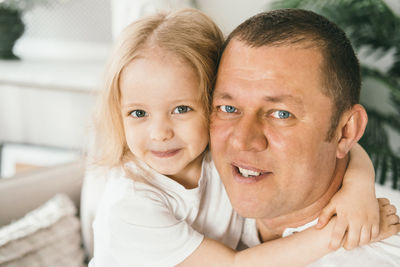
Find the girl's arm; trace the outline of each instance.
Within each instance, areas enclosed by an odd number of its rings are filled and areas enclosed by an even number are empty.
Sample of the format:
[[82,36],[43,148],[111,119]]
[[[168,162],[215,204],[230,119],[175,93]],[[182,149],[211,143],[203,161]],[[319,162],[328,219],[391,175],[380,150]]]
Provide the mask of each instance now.
[[314,261],[332,251],[329,247],[330,234],[333,229],[333,223],[334,219],[323,229],[318,231],[314,228],[310,228],[302,232],[297,233],[287,237],[267,242],[254,247],[237,252],[227,247],[216,241],[206,238],[204,240],[198,249],[182,263],[177,266],[227,266],[232,267],[241,266],[288,266],[292,267],[297,266],[304,266]]
[[375,196],[375,183],[374,185],[375,175],[374,168],[368,155],[360,145],[356,144],[350,151],[350,161],[343,179],[342,187],[335,195],[324,209],[320,215],[317,228],[322,228],[335,213],[338,217],[332,234],[330,246],[334,249],[338,249],[343,239],[344,241],[343,248],[350,249],[366,244],[378,236],[379,232],[379,207],[378,202]]
[[[267,242],[245,250],[237,252],[211,239],[205,238],[199,247],[196,251],[177,266],[227,266],[231,267],[242,266],[304,266],[313,262],[328,253],[334,251],[329,247],[330,237],[337,219],[335,216],[330,221],[327,226],[320,231],[313,227],[306,230],[287,237]],[[376,241],[384,239],[400,231],[399,217],[395,213],[395,207],[389,204],[388,199],[380,199],[380,210],[381,214],[380,233]]]

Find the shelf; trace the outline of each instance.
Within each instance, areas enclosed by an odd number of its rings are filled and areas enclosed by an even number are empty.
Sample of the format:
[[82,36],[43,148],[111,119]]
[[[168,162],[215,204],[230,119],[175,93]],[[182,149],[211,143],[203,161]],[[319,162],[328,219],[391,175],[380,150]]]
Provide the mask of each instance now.
[[22,60],[0,60],[0,85],[13,85],[21,87],[54,90],[69,90],[79,92],[86,92],[98,89],[102,83],[105,64],[110,48],[110,44],[96,43],[60,42],[61,41],[23,39],[15,46],[15,52]]

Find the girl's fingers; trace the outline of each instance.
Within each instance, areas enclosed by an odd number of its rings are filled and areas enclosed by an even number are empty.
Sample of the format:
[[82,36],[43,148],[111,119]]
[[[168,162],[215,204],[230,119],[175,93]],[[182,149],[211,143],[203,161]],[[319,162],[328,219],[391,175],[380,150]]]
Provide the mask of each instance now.
[[360,241],[359,245],[365,245],[369,243],[371,239],[371,227],[365,226],[364,224],[361,229]]
[[375,225],[376,224],[372,225],[371,234],[371,239],[374,240],[378,238],[380,230],[379,232],[379,224]]
[[390,201],[386,198],[378,198],[378,201],[380,206],[384,206],[390,204]]
[[387,215],[391,215],[396,214],[397,210],[395,206],[390,204],[383,206],[382,208],[385,214]]
[[320,229],[324,227],[329,221],[336,212],[334,205],[333,206],[330,202],[322,211],[320,215],[319,214],[318,222],[316,226],[317,229]]
[[[385,239],[399,232],[400,230],[400,224],[392,224],[388,226],[385,232],[386,233],[383,233],[381,240]],[[397,218],[398,220],[398,217]]]
[[357,247],[360,242],[361,227],[350,226],[349,229],[347,236],[347,240],[345,242],[343,246],[346,250],[350,250],[356,247]]
[[387,220],[389,225],[394,225],[399,223],[399,216],[395,214],[391,214],[393,215],[388,215],[388,216]]
[[347,222],[337,220],[332,233],[331,240],[329,247],[332,249],[336,250],[336,249],[340,248],[342,241],[344,238],[347,228]]

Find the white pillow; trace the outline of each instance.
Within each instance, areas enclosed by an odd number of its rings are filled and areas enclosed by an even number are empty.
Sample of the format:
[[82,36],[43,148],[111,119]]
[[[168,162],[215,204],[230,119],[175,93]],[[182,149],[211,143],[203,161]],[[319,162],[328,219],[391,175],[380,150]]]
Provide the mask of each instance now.
[[80,224],[79,220],[76,216],[76,209],[72,201],[65,194],[61,194],[54,197],[38,208],[28,213],[22,218],[10,224],[0,228],[0,266],[39,266],[43,267],[48,266],[66,266],[70,267],[77,266],[83,266],[84,258],[84,253],[81,247]]

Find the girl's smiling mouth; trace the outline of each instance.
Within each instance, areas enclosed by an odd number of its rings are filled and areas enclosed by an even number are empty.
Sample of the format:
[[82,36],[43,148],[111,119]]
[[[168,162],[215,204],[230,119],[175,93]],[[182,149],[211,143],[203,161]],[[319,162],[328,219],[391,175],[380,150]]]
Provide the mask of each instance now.
[[164,158],[175,156],[177,154],[181,151],[180,147],[179,149],[174,149],[162,151],[158,151],[152,150],[151,151],[152,154],[157,157]]

